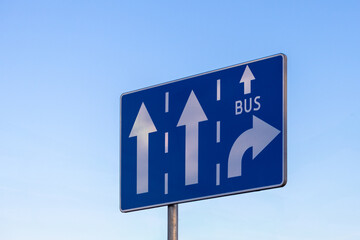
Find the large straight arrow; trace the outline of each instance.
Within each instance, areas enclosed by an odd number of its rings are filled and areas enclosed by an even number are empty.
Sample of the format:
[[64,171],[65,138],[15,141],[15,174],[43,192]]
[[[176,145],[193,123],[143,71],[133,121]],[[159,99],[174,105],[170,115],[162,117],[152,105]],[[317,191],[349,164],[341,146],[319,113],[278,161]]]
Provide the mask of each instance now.
[[254,159],[280,132],[279,130],[273,127],[255,116],[253,116],[253,128],[250,129],[241,134],[236,140],[231,148],[228,160],[228,178],[234,177],[241,176],[242,172],[242,159],[245,152],[248,148],[252,147],[253,153],[252,158]]
[[144,193],[148,192],[148,175],[149,141],[149,133],[156,132],[157,130],[148,112],[144,103],[142,103],[129,136],[130,137],[137,137],[137,194]]
[[185,185],[198,184],[198,152],[199,130],[199,122],[206,121],[208,120],[196,96],[192,90],[188,99],[178,123],[177,127],[181,126],[185,126],[186,129],[185,134]]

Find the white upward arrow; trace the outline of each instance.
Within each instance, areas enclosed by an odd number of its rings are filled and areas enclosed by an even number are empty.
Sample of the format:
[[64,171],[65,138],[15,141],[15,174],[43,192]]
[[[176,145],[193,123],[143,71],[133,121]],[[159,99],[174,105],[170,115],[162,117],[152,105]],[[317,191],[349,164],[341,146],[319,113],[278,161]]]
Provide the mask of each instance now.
[[143,102],[139,111],[131,131],[129,137],[137,137],[137,194],[144,193],[148,192],[148,164],[149,150],[148,152],[149,144],[149,133],[156,132],[157,130]]
[[255,80],[255,78],[250,69],[247,65],[240,81],[240,83],[244,83],[244,94],[248,94],[251,93],[251,81],[254,80]]
[[198,142],[199,130],[198,128],[199,122],[206,121],[208,120],[196,96],[192,90],[188,99],[178,123],[176,127],[182,126],[186,126],[185,137],[185,185],[198,184]]
[[248,148],[252,147],[253,153],[253,159],[276,137],[280,132],[279,130],[273,127],[255,116],[253,116],[253,128],[249,129],[240,135],[236,140],[231,148],[228,160],[228,178],[234,177],[241,176],[242,172],[242,159],[245,152]]

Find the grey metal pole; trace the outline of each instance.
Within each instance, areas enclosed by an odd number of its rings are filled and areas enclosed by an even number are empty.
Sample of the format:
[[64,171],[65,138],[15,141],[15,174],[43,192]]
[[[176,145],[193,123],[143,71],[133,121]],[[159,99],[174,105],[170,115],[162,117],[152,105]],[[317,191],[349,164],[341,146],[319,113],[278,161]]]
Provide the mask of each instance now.
[[178,240],[178,205],[176,204],[171,204],[173,205],[168,205],[168,240]]

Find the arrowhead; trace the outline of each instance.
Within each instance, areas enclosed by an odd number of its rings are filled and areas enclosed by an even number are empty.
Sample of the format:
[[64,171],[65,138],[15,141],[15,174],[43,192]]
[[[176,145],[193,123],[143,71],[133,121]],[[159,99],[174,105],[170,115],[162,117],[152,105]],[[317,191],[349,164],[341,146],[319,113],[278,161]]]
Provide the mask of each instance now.
[[253,133],[254,141],[253,150],[253,159],[274,139],[280,132],[279,130],[273,127],[255,116],[253,116]]
[[240,83],[248,82],[255,79],[255,78],[250,69],[248,66],[249,65],[247,65],[240,81]]
[[247,65],[243,74],[241,78],[240,83],[244,83],[244,94],[252,93],[251,92],[251,80],[255,80],[255,78],[250,69]]
[[142,103],[142,104],[139,111],[137,116],[130,134],[129,137],[132,137],[147,134],[152,132],[156,132],[157,130],[150,116],[144,103]]
[[185,106],[178,123],[177,126],[182,126],[196,123],[208,120],[196,96],[192,90]]

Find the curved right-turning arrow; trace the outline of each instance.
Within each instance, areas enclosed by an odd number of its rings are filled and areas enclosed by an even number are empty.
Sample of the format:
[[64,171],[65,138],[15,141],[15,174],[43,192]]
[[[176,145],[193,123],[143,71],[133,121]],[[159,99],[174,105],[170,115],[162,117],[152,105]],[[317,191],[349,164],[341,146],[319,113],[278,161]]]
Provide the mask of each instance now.
[[241,176],[242,172],[242,159],[245,152],[248,148],[252,147],[253,153],[253,159],[276,137],[280,132],[279,130],[273,127],[255,116],[253,116],[253,128],[246,131],[239,136],[234,143],[231,149],[228,160],[228,178],[234,177]]

